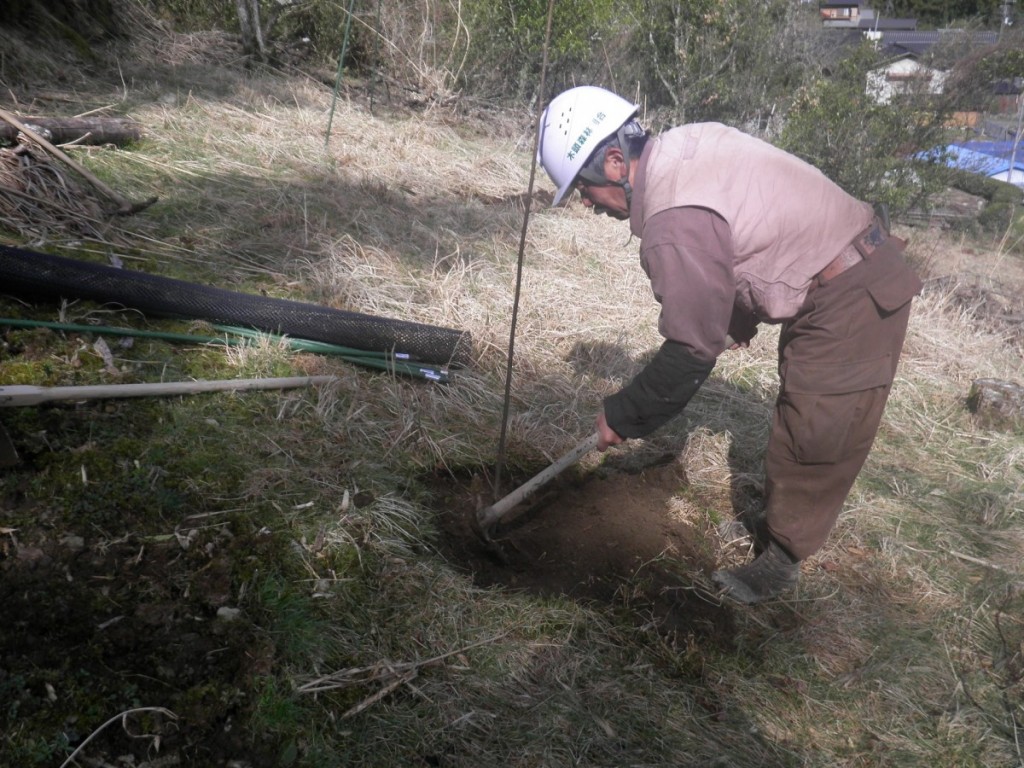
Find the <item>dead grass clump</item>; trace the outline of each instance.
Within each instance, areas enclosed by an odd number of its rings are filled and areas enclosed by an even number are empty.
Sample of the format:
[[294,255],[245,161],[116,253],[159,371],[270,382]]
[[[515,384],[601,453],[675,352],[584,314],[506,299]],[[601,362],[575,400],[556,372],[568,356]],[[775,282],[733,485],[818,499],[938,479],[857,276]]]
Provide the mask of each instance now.
[[239,36],[220,30],[209,30],[182,32],[173,29],[171,24],[161,19],[152,11],[151,3],[125,2],[118,0],[118,19],[130,30],[127,57],[142,62],[156,62],[173,67],[191,64],[228,69],[242,61],[243,53]]
[[1016,290],[992,277],[969,273],[962,273],[937,279],[930,284],[930,289],[948,293],[953,303],[967,313],[979,326],[1005,338],[1007,344],[1024,350],[1024,302]]
[[47,155],[24,140],[13,148],[0,148],[0,220],[4,222],[4,227],[30,241],[39,242],[70,236],[102,241],[109,230],[99,202],[94,199],[91,190],[50,160]]

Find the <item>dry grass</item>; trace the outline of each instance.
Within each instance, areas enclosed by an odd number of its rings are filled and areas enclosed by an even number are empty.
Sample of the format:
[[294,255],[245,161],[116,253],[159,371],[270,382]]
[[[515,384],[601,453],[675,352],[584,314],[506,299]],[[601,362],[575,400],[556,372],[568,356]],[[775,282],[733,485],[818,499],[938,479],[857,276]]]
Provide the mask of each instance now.
[[86,184],[59,164],[51,161],[44,150],[24,138],[16,147],[0,149],[0,215],[7,229],[16,232],[27,241],[43,242],[69,232],[93,240],[104,240],[109,228],[103,211],[92,197]]
[[[735,646],[671,645],[618,609],[480,588],[435,552],[430,493],[421,480],[439,469],[455,473],[489,468],[496,455],[522,208],[512,200],[527,188],[530,142],[466,135],[430,114],[372,115],[359,102],[340,101],[326,149],[323,132],[331,94],[313,83],[235,75],[231,89],[139,79],[122,106],[149,129],[145,144],[134,150],[90,154],[82,160],[123,189],[159,194],[161,203],[125,227],[135,246],[124,249],[164,274],[191,275],[358,311],[469,330],[476,344],[475,362],[448,388],[365,374],[330,360],[302,358],[291,364],[338,377],[337,387],[281,396],[274,447],[290,461],[280,469],[253,468],[242,505],[271,501],[287,511],[296,536],[301,590],[325,609],[330,629],[315,652],[287,657],[273,674],[296,685],[311,755],[345,754],[349,765],[392,765],[432,756],[445,765],[1010,766],[1022,764],[1019,642],[1024,524],[1024,454],[1019,435],[979,429],[963,406],[968,386],[977,377],[1024,379],[1024,366],[1004,335],[979,325],[945,290],[929,289],[915,306],[906,351],[884,428],[830,544],[804,567],[803,583],[794,600],[735,613]],[[589,430],[601,398],[624,384],[657,345],[657,310],[624,226],[569,209],[532,211],[516,340],[509,445],[514,463],[557,457]],[[766,327],[749,350],[726,354],[683,420],[628,448],[640,461],[668,450],[679,454],[694,497],[676,500],[678,513],[699,520],[709,506],[726,512],[733,482],[755,487],[775,389],[774,330]],[[967,246],[933,233],[916,233],[911,255],[931,278],[964,270]],[[1019,282],[1020,257],[974,251],[971,267]],[[263,348],[226,356],[230,368],[261,372],[281,363],[282,350]],[[190,38],[171,47],[165,77],[210,43]],[[350,499],[367,490],[375,501],[355,506]]]

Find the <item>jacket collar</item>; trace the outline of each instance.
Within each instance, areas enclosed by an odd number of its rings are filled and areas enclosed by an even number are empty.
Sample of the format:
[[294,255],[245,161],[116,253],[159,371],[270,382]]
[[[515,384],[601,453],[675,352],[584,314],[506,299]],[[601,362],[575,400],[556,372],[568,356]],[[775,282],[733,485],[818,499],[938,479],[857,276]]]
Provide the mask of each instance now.
[[630,228],[633,236],[641,237],[644,218],[644,195],[647,165],[652,149],[657,140],[653,136],[646,144],[640,157],[633,177],[631,202],[630,207]]

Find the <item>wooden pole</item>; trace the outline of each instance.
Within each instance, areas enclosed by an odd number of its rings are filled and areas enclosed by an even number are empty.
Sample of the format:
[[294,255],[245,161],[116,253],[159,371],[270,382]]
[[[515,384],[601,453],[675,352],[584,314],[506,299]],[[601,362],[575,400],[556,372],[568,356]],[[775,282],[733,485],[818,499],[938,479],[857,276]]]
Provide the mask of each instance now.
[[0,408],[32,406],[55,401],[72,401],[150,396],[178,395],[218,391],[243,391],[292,388],[324,384],[335,380],[334,376],[308,376],[299,377],[146,383],[132,384],[53,387],[44,387],[25,385],[0,386]]

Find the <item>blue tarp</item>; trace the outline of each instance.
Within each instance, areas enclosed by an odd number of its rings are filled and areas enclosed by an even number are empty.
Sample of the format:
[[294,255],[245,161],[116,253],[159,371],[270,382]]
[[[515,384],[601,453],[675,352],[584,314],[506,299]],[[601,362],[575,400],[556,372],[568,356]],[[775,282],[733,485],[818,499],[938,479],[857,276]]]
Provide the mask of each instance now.
[[[1013,152],[1013,142],[1009,141],[971,141],[958,144],[967,149],[994,157],[1004,159],[1008,162]],[[1016,158],[1019,162],[1024,156],[1024,141],[1017,143]]]
[[[935,162],[944,158],[948,166],[988,176],[1006,173],[1010,170],[1010,159],[1013,152],[1013,143],[1009,141],[971,141],[949,145],[918,154],[920,158]],[[1014,160],[1015,182],[1017,172],[1024,171],[1024,141],[1017,144],[1016,156]]]

